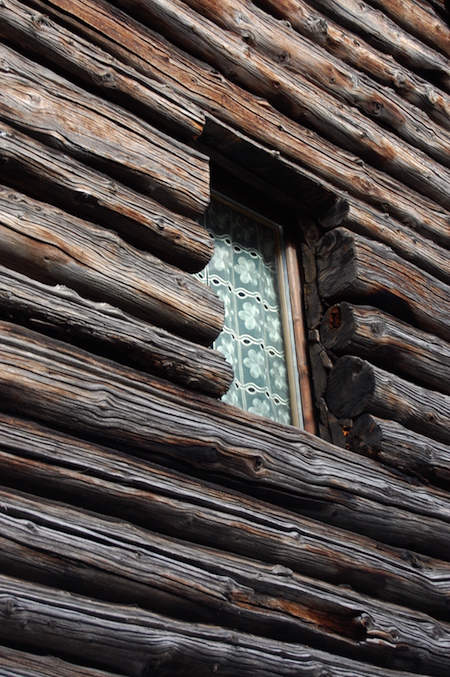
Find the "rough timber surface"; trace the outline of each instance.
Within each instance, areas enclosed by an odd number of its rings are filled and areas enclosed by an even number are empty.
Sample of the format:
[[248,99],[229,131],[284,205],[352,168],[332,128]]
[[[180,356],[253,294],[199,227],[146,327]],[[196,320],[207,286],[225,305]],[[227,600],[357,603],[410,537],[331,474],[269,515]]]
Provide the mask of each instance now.
[[3,122],[0,126],[1,141],[0,148],[0,175],[4,181],[41,200],[56,203],[61,207],[89,220],[117,231],[125,240],[189,272],[197,272],[205,266],[212,256],[213,246],[210,236],[196,221],[171,211],[155,201],[81,162],[22,133]]
[[48,284],[64,284],[92,300],[109,302],[132,315],[174,332],[189,337],[199,343],[209,344],[220,332],[223,322],[223,304],[211,290],[184,272],[128,244],[112,231],[97,226],[8,188],[0,186],[0,262]]
[[[105,603],[45,586],[21,581],[15,578],[0,576],[0,615],[9,621],[0,626],[0,638],[4,641],[20,641],[30,647],[47,650],[108,669],[115,669],[131,677],[141,677],[145,674],[157,674],[163,676],[192,674],[201,677],[217,672],[228,677],[243,677],[250,674],[256,677],[267,677],[268,674],[281,677],[320,677],[325,671],[332,677],[410,677],[414,673],[394,671],[385,666],[380,668],[295,643],[291,644],[266,638],[263,643],[259,637],[230,630],[169,619],[135,607]],[[370,620],[363,612],[360,619],[367,625],[366,632],[371,635]],[[398,659],[406,666],[411,662],[399,652]],[[432,655],[431,647],[436,640],[430,640],[426,658]],[[437,625],[433,622],[424,629],[430,632]],[[384,641],[389,645],[389,633]]]
[[0,677],[73,677],[75,673],[79,677],[119,677],[118,673],[107,672],[93,668],[89,668],[78,664],[67,662],[51,656],[44,656],[30,653],[4,646],[0,646]]
[[373,168],[356,155],[344,151],[301,125],[301,121],[295,121],[277,111],[263,99],[235,85],[214,69],[170,45],[157,34],[103,0],[95,0],[95,10],[89,0],[49,0],[47,8],[51,12],[56,7],[65,11],[65,18],[76,31],[143,73],[153,77],[193,101],[204,111],[212,114],[224,122],[309,169],[318,177],[392,215],[412,228],[431,237],[437,242],[450,246],[450,215],[434,202],[412,190],[382,171]]
[[118,178],[137,187],[157,200],[187,214],[196,216],[204,211],[209,201],[209,170],[206,158],[152,127],[134,115],[78,87],[59,75],[21,55],[5,45],[0,45],[0,55],[2,62],[0,73],[0,118],[40,137],[75,156],[106,169]]
[[435,490],[409,484],[370,460],[335,447],[309,434],[288,426],[282,426],[193,393],[188,397],[186,391],[164,382],[91,356],[84,352],[7,323],[2,323],[0,350],[1,361],[0,384],[1,406],[25,417],[32,411],[34,418],[79,435],[118,446],[124,446],[148,457],[176,464],[226,484],[244,483],[246,493],[262,494],[270,500],[326,522],[362,533],[383,541],[442,558],[450,557],[450,504],[448,495]]

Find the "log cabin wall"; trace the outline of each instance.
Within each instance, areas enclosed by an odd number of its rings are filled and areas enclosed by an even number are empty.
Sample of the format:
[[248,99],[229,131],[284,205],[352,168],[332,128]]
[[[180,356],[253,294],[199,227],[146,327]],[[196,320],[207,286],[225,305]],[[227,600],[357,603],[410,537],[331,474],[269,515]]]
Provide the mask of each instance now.
[[[224,675],[369,677],[448,676],[450,669],[450,151],[450,39],[448,3],[438,0],[114,0],[0,0],[0,674],[11,676]],[[230,182],[231,175],[263,206],[289,213],[300,262],[317,435],[243,412],[218,400],[231,384],[232,370],[221,354],[209,347],[221,330],[225,309],[216,294],[192,277],[212,258],[213,243],[199,222],[214,189]]]

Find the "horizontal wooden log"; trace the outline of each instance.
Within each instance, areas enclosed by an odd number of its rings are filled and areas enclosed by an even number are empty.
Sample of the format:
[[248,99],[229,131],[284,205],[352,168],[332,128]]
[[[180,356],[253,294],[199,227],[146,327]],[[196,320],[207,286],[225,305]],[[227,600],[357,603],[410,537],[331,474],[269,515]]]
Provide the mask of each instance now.
[[368,413],[356,419],[349,433],[349,445],[352,450],[374,458],[383,463],[399,469],[403,472],[412,474],[446,490],[450,490],[450,447],[444,444],[428,438],[416,432],[412,432],[396,422],[382,419]]
[[376,81],[393,89],[409,102],[425,111],[435,122],[448,129],[450,128],[450,99],[447,94],[432,85],[423,78],[379,50],[346,28],[344,29],[336,22],[300,0],[260,0],[259,4],[279,18],[289,22],[300,33],[325,49],[335,57],[356,68],[359,72],[366,73]]
[[[263,97],[293,118],[303,120],[311,128],[340,147],[357,154],[372,165],[387,172],[418,192],[428,197],[446,209],[450,208],[450,171],[438,163],[370,120],[354,107],[344,105],[297,73],[293,74],[287,69],[262,54],[228,31],[223,30],[196,12],[189,10],[181,0],[117,0],[120,6],[142,16],[151,27],[157,26],[166,36],[200,57],[256,95]],[[220,6],[206,3],[204,9]]]
[[418,330],[386,313],[372,307],[357,306],[344,302],[328,309],[321,324],[320,334],[323,345],[328,349],[339,355],[345,353],[359,356],[381,365],[398,374],[405,375],[411,380],[435,390],[450,394],[450,345],[434,336]]
[[413,673],[400,672],[361,663],[300,645],[267,639],[224,629],[172,620],[134,607],[108,604],[40,585],[23,582],[3,575],[0,579],[0,614],[9,621],[0,627],[0,635],[3,641],[20,640],[22,644],[50,651],[105,668],[117,670],[131,677],[141,677],[145,672],[163,677],[190,673],[200,677],[205,677],[213,671],[228,677],[243,677],[249,674],[259,677],[265,677],[269,674],[279,677],[292,677],[300,675],[318,677],[326,671],[332,677],[413,677]]
[[318,284],[321,296],[326,299],[357,299],[367,303],[372,300],[397,316],[411,318],[421,328],[446,340],[450,340],[450,287],[412,264],[400,258],[390,247],[353,233],[343,228],[337,228],[326,234],[318,244],[317,251]]
[[144,119],[170,132],[190,138],[196,138],[201,134],[205,119],[203,114],[194,104],[146,77],[60,25],[16,0],[5,0],[0,10],[0,36],[44,57],[94,87],[100,94],[113,97],[132,110],[139,111]]
[[197,272],[205,266],[212,256],[213,246],[210,236],[197,222],[170,211],[165,207],[56,149],[51,148],[5,124],[0,122],[1,145],[0,150],[0,175],[3,181],[37,198],[59,206],[99,224],[115,230],[126,240],[189,272]]
[[334,18],[340,23],[361,35],[369,42],[373,43],[376,47],[393,56],[401,63],[422,74],[427,73],[432,81],[439,80],[443,89],[448,89],[449,83],[450,65],[448,59],[412,36],[382,12],[378,11],[365,2],[360,2],[356,0],[311,0],[311,4]]
[[79,677],[120,677],[115,673],[107,672],[93,668],[89,668],[76,664],[67,662],[51,656],[45,656],[29,653],[8,647],[4,646],[0,646],[0,674],[4,677],[73,677],[75,673]]
[[90,299],[109,302],[134,316],[142,318],[156,325],[193,339],[199,343],[209,344],[219,333],[223,322],[223,303],[210,289],[187,274],[125,243],[117,234],[77,218],[47,204],[39,202],[0,185],[0,262],[45,283],[66,285]]
[[0,45],[0,53],[3,65],[0,74],[1,95],[0,102],[0,118],[44,138],[48,142],[75,156],[101,167],[114,176],[137,187],[158,201],[192,216],[203,213],[209,201],[209,171],[207,158],[147,124],[132,114],[78,87],[59,75],[21,55],[5,45]]
[[339,418],[354,418],[363,413],[370,413],[382,418],[394,420],[419,433],[448,444],[450,443],[450,396],[423,388],[379,368],[360,358],[352,356],[344,356],[338,360],[330,374],[326,392],[326,400],[331,411]]
[[0,404],[2,409],[25,416],[33,411],[33,418],[77,434],[168,463],[175,463],[213,481],[217,477],[222,485],[240,483],[248,494],[262,495],[281,505],[286,504],[295,511],[376,538],[380,541],[414,549],[438,557],[450,559],[450,503],[447,494],[419,486],[412,486],[370,460],[333,446],[303,431],[246,413],[224,404],[106,361],[19,327],[1,322],[0,343]]
[[318,223],[327,230],[340,226],[364,236],[382,242],[392,248],[398,255],[446,283],[450,283],[450,256],[448,250],[440,246],[427,237],[421,235],[387,214],[383,213],[360,201],[341,193],[335,204],[325,210],[317,216]]
[[[191,622],[209,621],[215,625],[228,626],[260,636],[307,643],[358,659],[372,660],[402,670],[413,665],[429,674],[440,674],[446,659],[442,649],[450,642],[450,626],[418,612],[374,600],[338,586],[332,586],[306,578],[278,565],[268,566],[256,560],[231,556],[219,551],[171,540],[126,524],[72,510],[60,503],[54,503],[2,490],[0,495],[0,568],[10,575],[21,576],[56,587],[62,585],[67,589],[115,603],[135,604],[166,615],[189,618]],[[374,646],[372,637],[385,637]]]
[[431,11],[431,7],[426,8],[415,0],[371,0],[372,4],[389,16],[400,26],[423,42],[440,51],[448,57],[450,57],[450,33],[449,26],[435,12]]
[[52,288],[0,265],[0,316],[86,348],[90,351],[129,365],[140,370],[147,371],[189,388],[217,397],[223,395],[229,388],[233,379],[233,370],[222,354],[217,351],[194,344],[124,313],[118,309],[105,303],[96,303],[83,298],[69,288],[59,285]]
[[103,0],[96,0],[95,7],[86,0],[49,0],[45,3],[46,11],[52,13],[56,7],[64,11],[66,20],[74,30],[120,59],[179,92],[216,117],[312,171],[315,175],[390,214],[419,232],[428,233],[438,242],[450,246],[450,218],[447,212],[418,193],[405,188],[403,184],[381,171],[376,170],[365,164],[357,157],[345,152],[277,111],[264,100],[241,89],[207,66],[169,45],[159,36]]
[[[337,59],[311,41],[302,37],[283,22],[275,19],[251,3],[237,0],[223,0],[220,4],[204,0],[187,0],[186,4],[225,29],[238,35],[260,54],[271,62],[284,64],[286,78],[295,74],[297,82],[301,80],[318,88],[315,93],[317,97],[327,94],[344,104],[347,116],[356,109],[366,116],[366,131],[374,137],[381,133],[377,126],[382,125],[387,149],[388,130],[408,142],[410,146],[420,149],[446,167],[450,166],[450,133],[432,122],[429,117],[390,90],[375,83],[368,77]],[[393,148],[398,141],[392,136],[390,140]],[[162,0],[162,4],[166,5],[167,0]]]
[[[117,452],[11,417],[0,415],[0,463],[2,482],[42,495],[48,494],[103,514],[112,515],[160,533],[252,558],[257,554],[258,559],[267,563],[283,565],[301,574],[338,585],[346,585],[358,592],[423,611],[443,620],[448,618],[449,584],[449,565],[414,553],[389,547],[349,532],[327,526],[266,503],[211,485]],[[128,536],[133,532],[129,524],[126,528]],[[373,580],[378,582],[375,590]]]

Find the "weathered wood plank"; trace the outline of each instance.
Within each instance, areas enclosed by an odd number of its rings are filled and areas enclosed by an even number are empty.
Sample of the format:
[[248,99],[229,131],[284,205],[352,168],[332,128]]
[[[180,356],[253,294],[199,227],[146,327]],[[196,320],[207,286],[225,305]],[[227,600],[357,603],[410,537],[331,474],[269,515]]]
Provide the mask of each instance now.
[[154,128],[130,113],[74,85],[59,75],[21,55],[5,45],[0,45],[2,68],[0,72],[0,119],[19,126],[46,139],[49,143],[89,162],[99,165],[117,177],[131,183],[155,199],[191,216],[203,213],[209,201],[209,172],[207,158]]
[[0,8],[0,35],[6,40],[15,42],[35,53],[43,56],[91,85],[102,95],[119,97],[120,104],[127,104],[132,109],[140,111],[144,119],[170,132],[190,138],[196,138],[201,134],[205,119],[200,110],[188,100],[178,95],[109,55],[94,45],[54,22],[44,14],[39,13],[16,0],[5,0]]
[[361,159],[342,150],[278,112],[265,101],[237,87],[209,67],[181,52],[141,24],[103,0],[48,0],[45,5],[46,11],[52,13],[56,7],[64,11],[65,18],[74,30],[123,61],[179,92],[213,115],[312,171],[317,178],[322,178],[381,210],[389,213],[419,232],[428,233],[438,242],[450,247],[450,218],[447,212],[418,193],[407,189],[401,182],[365,164]]
[[[294,513],[186,476],[97,445],[79,440],[32,423],[0,415],[0,465],[3,482],[42,495],[50,495],[105,515],[111,515],[160,533],[252,558],[257,557],[268,564],[281,564],[301,574],[338,585],[346,585],[358,592],[423,611],[443,620],[448,618],[449,582],[449,565],[418,554],[386,546],[353,533],[324,525]],[[128,541],[133,529],[128,525],[126,529]],[[378,582],[375,590],[373,586],[374,578]]]
[[450,67],[448,59],[412,36],[384,14],[371,7],[368,3],[357,0],[310,0],[310,4],[318,8],[334,18],[344,26],[348,27],[372,43],[378,48],[393,56],[400,62],[422,74],[427,73],[432,81],[438,80],[443,88],[448,90]]
[[[186,0],[186,4],[221,27],[236,34],[260,54],[271,62],[283,64],[285,81],[295,74],[296,82],[306,86],[309,82],[316,88],[316,98],[329,94],[332,98],[344,104],[347,118],[357,109],[366,117],[366,132],[374,138],[382,132],[386,145],[383,154],[386,158],[388,130],[408,142],[410,146],[418,148],[445,166],[450,166],[450,133],[433,123],[430,118],[388,89],[324,51],[313,42],[302,37],[284,22],[275,19],[249,1],[223,0],[219,3],[202,0]],[[400,146],[394,151],[397,140],[391,134],[389,158],[395,152],[400,153]],[[165,11],[167,0],[161,0]],[[121,0],[122,4],[129,0]]]
[[379,368],[360,358],[352,356],[344,356],[338,360],[329,376],[326,394],[326,400],[331,411],[339,418],[354,418],[363,413],[370,413],[383,418],[397,421],[410,429],[447,444],[450,444],[450,396],[423,388]]
[[399,256],[411,262],[446,283],[450,283],[450,254],[448,250],[441,247],[430,239],[421,235],[392,217],[388,214],[381,212],[358,200],[342,193],[335,205],[327,209],[318,216],[319,224],[328,230],[340,226],[369,238],[380,241],[392,248]]
[[446,340],[450,340],[450,287],[412,264],[400,258],[390,247],[351,232],[343,228],[337,228],[326,234],[318,244],[317,253],[318,282],[320,294],[326,299],[357,299],[366,302],[374,301],[381,306],[386,305],[388,310],[395,315],[411,317],[421,328]]
[[[307,578],[278,565],[268,566],[257,560],[244,558],[162,537],[126,524],[73,510],[61,504],[2,490],[0,496],[0,566],[4,573],[67,589],[110,602],[133,604],[167,615],[186,617],[192,622],[207,622],[285,641],[303,642],[357,659],[374,660],[401,670],[414,663],[428,674],[439,674],[445,665],[444,647],[450,643],[450,625],[414,611]],[[382,636],[386,639],[374,647],[372,637]]]
[[197,222],[170,211],[162,205],[59,151],[49,147],[2,122],[0,126],[1,141],[0,146],[0,174],[4,181],[33,196],[67,209],[78,215],[117,231],[126,240],[189,272],[198,272],[212,257],[213,246],[210,236]]
[[365,414],[356,419],[349,433],[349,444],[351,449],[376,459],[381,462],[423,479],[446,490],[450,490],[450,447],[444,444],[428,438],[416,432],[412,432],[395,421],[385,420],[369,414]]
[[0,316],[86,348],[91,352],[95,352],[138,369],[152,373],[189,388],[219,397],[227,391],[233,379],[233,370],[222,354],[217,351],[194,344],[124,313],[118,309],[105,303],[96,303],[83,298],[70,289],[61,285],[50,287],[0,265]]
[[0,185],[0,263],[20,271],[45,283],[66,285],[90,299],[108,302],[131,314],[201,343],[209,344],[221,330],[223,319],[223,304],[214,292],[187,274],[127,244],[116,233],[81,220],[47,204],[39,202]]
[[421,5],[414,0],[371,0],[371,3],[393,19],[399,25],[423,42],[440,51],[448,57],[450,57],[450,32],[449,27],[429,6],[428,11]]
[[431,334],[423,332],[373,307],[357,306],[344,302],[328,309],[321,324],[321,341],[326,348],[340,355],[344,353],[356,355],[382,365],[397,373],[408,376],[413,381],[450,395],[450,345]]
[[33,418],[119,448],[125,446],[132,451],[169,463],[176,463],[212,480],[219,477],[221,484],[244,484],[246,493],[260,495],[307,515],[391,543],[443,558],[450,557],[450,504],[448,495],[424,487],[411,485],[371,460],[333,446],[305,432],[250,414],[143,374],[93,356],[25,329],[1,322],[0,345],[0,404],[3,409],[26,417],[33,411]]
[[387,172],[418,192],[430,198],[443,208],[450,208],[450,171],[386,130],[371,121],[354,107],[344,105],[297,73],[291,74],[289,70],[268,58],[228,31],[223,30],[186,6],[181,0],[117,0],[121,7],[139,13],[151,27],[157,26],[166,36],[208,62],[232,80],[237,82],[255,94],[263,97],[294,119],[303,120],[311,128],[340,147],[357,154],[372,165]]
[[33,654],[4,646],[0,646],[0,675],[3,677],[74,677],[74,673],[79,677],[119,677],[116,673],[106,672],[93,668],[89,668],[76,664],[67,662],[51,656],[45,656]]
[[[256,677],[292,677],[300,675],[319,677],[326,670],[331,677],[405,677],[413,677],[413,673],[397,672],[385,667],[379,668],[297,644],[265,639],[225,629],[173,620],[134,607],[113,605],[12,578],[0,576],[0,616],[8,621],[0,625],[0,636],[3,641],[19,641],[40,650],[44,649],[108,669],[114,669],[132,677],[140,677],[144,674],[155,674],[159,677],[192,674],[203,677],[215,672],[230,677],[245,677],[250,674]],[[388,631],[385,636],[374,639],[375,643],[393,641]],[[370,619],[362,614],[362,618],[370,635]],[[424,629],[431,633],[436,624],[432,622]],[[447,643],[442,639],[441,646],[444,651]],[[439,642],[430,638],[430,644]],[[408,664],[407,655],[403,660]]]
[[450,100],[447,94],[433,86],[423,78],[371,45],[353,32],[343,28],[337,23],[301,0],[260,0],[259,4],[275,16],[288,21],[299,33],[312,40],[337,58],[352,66],[360,72],[366,73],[377,81],[393,89],[409,102],[425,111],[435,122],[448,129],[450,128]]

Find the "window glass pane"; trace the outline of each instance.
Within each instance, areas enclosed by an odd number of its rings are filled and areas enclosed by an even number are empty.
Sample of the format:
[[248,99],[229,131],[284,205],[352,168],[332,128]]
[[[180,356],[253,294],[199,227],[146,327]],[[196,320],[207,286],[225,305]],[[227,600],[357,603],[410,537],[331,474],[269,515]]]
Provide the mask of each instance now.
[[205,218],[205,224],[215,241],[215,254],[208,266],[197,276],[213,288],[225,303],[225,323],[223,331],[214,343],[214,347],[222,353],[234,368],[235,378],[230,391],[221,399],[242,409],[285,423],[292,422],[278,278],[278,261],[280,257],[280,232],[277,226],[266,223],[221,201],[213,199]]

